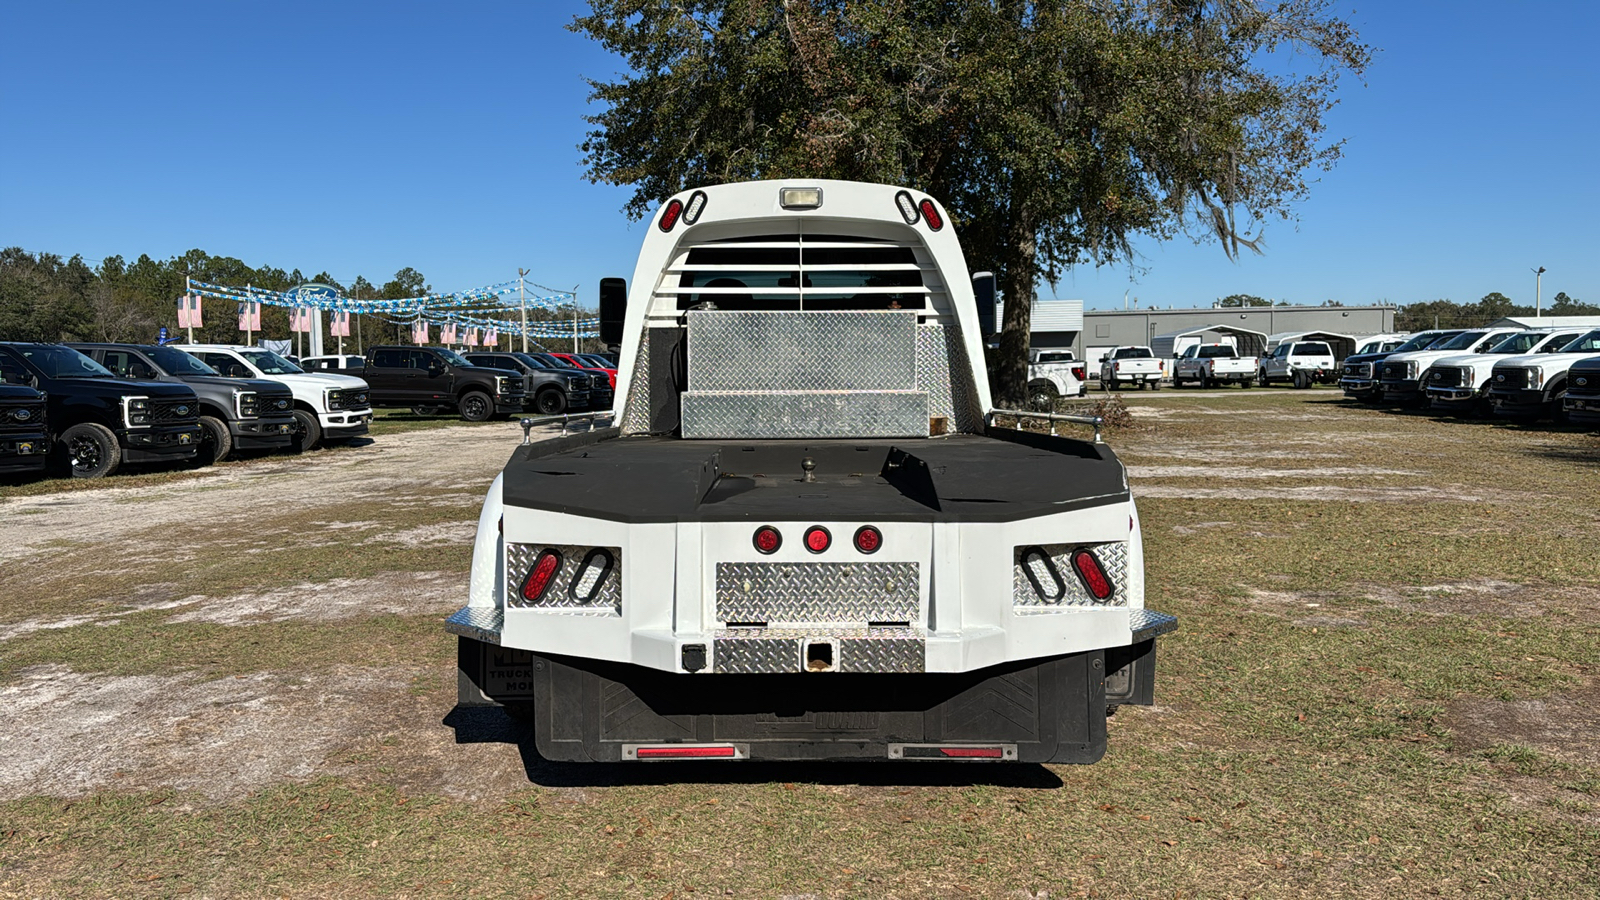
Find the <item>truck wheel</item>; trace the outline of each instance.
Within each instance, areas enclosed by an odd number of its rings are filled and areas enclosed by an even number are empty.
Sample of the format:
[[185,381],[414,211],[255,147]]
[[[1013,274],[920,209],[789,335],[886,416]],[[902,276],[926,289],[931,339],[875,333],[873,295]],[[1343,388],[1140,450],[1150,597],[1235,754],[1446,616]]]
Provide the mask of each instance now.
[[80,423],[69,428],[61,435],[60,448],[69,476],[75,478],[99,478],[114,474],[121,464],[121,449],[113,432],[104,426],[96,423]]
[[1295,389],[1309,389],[1312,385],[1312,380],[1310,375],[1306,370],[1300,369],[1294,370],[1292,384]]
[[1270,380],[1266,371],[1263,367],[1258,373],[1257,379],[1262,386],[1265,387],[1270,386]]
[[320,446],[322,435],[320,423],[316,415],[305,410],[299,409],[293,409],[290,414],[296,419],[297,430],[291,445],[291,451],[297,454],[306,452]]
[[232,449],[232,437],[225,422],[215,417],[202,415],[198,420],[202,430],[202,440],[193,463],[198,468],[221,462],[227,459]]
[[411,411],[413,415],[422,416],[436,416],[445,412],[447,408],[441,406],[421,405],[411,407]]
[[556,415],[565,412],[568,405],[566,395],[557,388],[547,388],[539,391],[535,399],[535,407],[538,412],[545,415]]
[[1212,379],[1210,375],[1202,375],[1201,380],[1201,387],[1208,390],[1216,388],[1216,382]]
[[1241,385],[1242,389],[1249,389],[1254,387],[1255,381],[1254,379],[1246,378],[1241,381]]
[[466,393],[461,397],[458,406],[461,417],[464,421],[479,422],[488,420],[494,413],[494,407],[491,398],[482,391],[473,390]]
[[1160,390],[1162,386],[1160,380],[1153,380],[1148,382],[1151,390],[1156,391]]
[[1028,389],[1029,407],[1034,411],[1053,411],[1058,394],[1052,382],[1040,380],[1029,383]]

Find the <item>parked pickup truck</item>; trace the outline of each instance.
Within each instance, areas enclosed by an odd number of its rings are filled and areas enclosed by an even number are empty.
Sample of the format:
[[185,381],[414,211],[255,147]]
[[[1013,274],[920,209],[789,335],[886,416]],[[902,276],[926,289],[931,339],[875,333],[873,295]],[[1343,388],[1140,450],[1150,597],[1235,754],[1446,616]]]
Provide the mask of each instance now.
[[1338,381],[1338,367],[1332,349],[1325,341],[1292,341],[1280,344],[1267,356],[1262,359],[1259,366],[1257,376],[1262,386],[1268,386],[1275,380],[1288,381],[1298,388],[1308,387],[1313,383],[1328,384]]
[[1464,331],[1448,339],[1437,341],[1424,350],[1398,351],[1386,358],[1379,366],[1379,380],[1385,403],[1409,406],[1427,405],[1428,399],[1424,391],[1429,370],[1436,361],[1453,355],[1482,353],[1522,329],[1510,328],[1485,328]]
[[227,459],[233,450],[281,450],[289,447],[299,426],[292,414],[294,399],[290,389],[274,381],[227,378],[189,354],[167,346],[103,343],[68,343],[121,378],[187,384],[200,399],[200,424],[204,435],[195,462],[204,466]]
[[359,371],[365,368],[365,356],[350,354],[335,354],[306,357],[300,360],[298,364],[307,373],[332,372],[338,374],[349,374],[359,376]]
[[1509,418],[1536,419],[1550,414],[1559,421],[1565,419],[1567,412],[1564,401],[1568,383],[1568,370],[1580,361],[1600,353],[1600,328],[1582,335],[1556,352],[1509,357],[1495,364],[1490,385],[1489,397],[1494,413]]
[[523,412],[527,396],[526,380],[520,371],[476,366],[449,348],[394,345],[381,345],[368,348],[363,375],[371,385],[373,406],[382,407],[408,407],[420,415],[434,415],[454,410],[466,421],[479,422],[498,416],[519,415]]
[[186,385],[121,379],[78,351],[59,344],[0,342],[0,380],[13,384],[27,384],[45,394],[51,441],[60,470],[74,478],[95,478],[111,475],[125,463],[176,463],[194,460],[202,437],[198,421],[200,406],[196,393]]
[[617,419],[611,427],[524,441],[489,488],[479,520],[466,606],[445,622],[458,639],[459,704],[500,704],[530,723],[536,751],[547,760],[628,763],[751,759],[1094,763],[1105,752],[1107,706],[1153,703],[1155,640],[1177,620],[1146,608],[1140,520],[1123,465],[1105,443],[1012,427],[1025,413],[993,408],[983,352],[993,326],[994,276],[970,274],[946,208],[912,189],[812,179],[711,185],[665,199],[645,232],[631,295],[620,277],[600,281],[600,338],[621,348]]
[[1432,408],[1454,414],[1487,414],[1490,409],[1488,391],[1494,365],[1510,356],[1557,352],[1583,334],[1581,329],[1536,329],[1510,334],[1480,353],[1442,357],[1431,364],[1424,379],[1425,391]]
[[610,360],[595,354],[568,353],[553,352],[546,354],[567,365],[588,371],[604,373],[612,390],[615,390],[618,371],[615,365]]
[[1572,365],[1568,372],[1568,384],[1563,403],[1566,416],[1570,422],[1589,424],[1600,424],[1600,355],[1580,360]]
[[1383,389],[1379,379],[1379,366],[1393,354],[1426,349],[1436,343],[1443,342],[1461,333],[1460,329],[1419,332],[1392,350],[1352,355],[1345,359],[1339,385],[1346,397],[1369,403],[1381,402],[1383,398]]
[[293,363],[261,347],[218,345],[174,345],[227,377],[273,381],[290,389],[295,400],[291,412],[297,427],[289,448],[295,452],[305,452],[330,443],[343,442],[367,433],[372,416],[367,383],[362,378],[330,373],[307,373]]
[[1074,358],[1073,351],[1067,350],[1029,349],[1028,394],[1031,407],[1037,410],[1052,410],[1057,398],[1084,396],[1087,391],[1087,364]]
[[1124,382],[1134,384],[1140,389],[1149,388],[1159,390],[1165,374],[1165,361],[1156,357],[1148,346],[1121,346],[1110,348],[1101,360],[1099,378],[1103,390],[1118,390]]
[[[521,372],[525,376],[527,408],[544,415],[560,414],[569,411],[609,408],[612,392],[603,373],[567,367],[555,368],[533,354],[509,351],[482,351],[463,354],[468,361],[477,366]],[[604,405],[594,405],[594,399],[604,399]]]
[[1241,357],[1233,345],[1225,343],[1207,343],[1189,346],[1174,362],[1173,375],[1173,385],[1175,389],[1187,383],[1195,383],[1207,388],[1229,383],[1237,382],[1244,388],[1250,388],[1254,385],[1257,366],[1257,359],[1253,357]]
[[47,425],[46,395],[25,384],[10,384],[0,380],[0,475],[34,474],[45,471],[51,444]]

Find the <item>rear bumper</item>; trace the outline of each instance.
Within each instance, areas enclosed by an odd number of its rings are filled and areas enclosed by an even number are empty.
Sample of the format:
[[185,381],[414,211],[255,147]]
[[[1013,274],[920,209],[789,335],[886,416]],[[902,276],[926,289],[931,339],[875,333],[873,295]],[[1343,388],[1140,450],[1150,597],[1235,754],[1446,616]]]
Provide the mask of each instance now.
[[1203,377],[1209,377],[1212,381],[1219,382],[1239,382],[1247,380],[1254,380],[1257,376],[1257,372],[1215,372],[1208,375],[1203,375]]
[[1152,703],[1155,672],[1155,640],[1126,647],[1077,653],[953,674],[803,674],[715,676],[672,674],[625,664],[503,649],[464,637],[458,641],[458,702],[463,706],[508,705],[532,720],[536,748],[549,761],[618,762],[687,758],[892,761],[926,760],[1093,764],[1105,754],[1107,705]]

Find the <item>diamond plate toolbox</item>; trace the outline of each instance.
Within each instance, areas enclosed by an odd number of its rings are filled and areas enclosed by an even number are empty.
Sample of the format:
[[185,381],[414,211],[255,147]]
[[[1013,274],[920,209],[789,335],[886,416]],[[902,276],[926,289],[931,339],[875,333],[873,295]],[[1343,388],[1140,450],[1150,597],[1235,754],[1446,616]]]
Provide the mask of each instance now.
[[914,622],[919,618],[920,566],[915,562],[853,563],[779,563],[723,562],[716,565],[716,619],[724,623],[803,624],[836,623]]

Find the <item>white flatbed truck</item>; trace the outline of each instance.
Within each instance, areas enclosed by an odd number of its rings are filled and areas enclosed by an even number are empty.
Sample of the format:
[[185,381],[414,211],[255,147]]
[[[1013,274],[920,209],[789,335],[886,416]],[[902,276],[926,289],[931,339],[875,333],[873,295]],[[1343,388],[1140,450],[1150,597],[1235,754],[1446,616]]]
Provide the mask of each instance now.
[[684,192],[662,204],[650,224],[631,284],[606,278],[599,289],[602,339],[621,346],[615,421],[610,426],[523,442],[487,492],[475,543],[469,604],[446,623],[459,640],[460,704],[501,706],[531,722],[537,752],[548,760],[622,762],[703,759],[1096,762],[1105,752],[1107,707],[1153,702],[1156,637],[1176,627],[1175,618],[1145,608],[1141,527],[1122,463],[1096,432],[1081,439],[1013,428],[1016,416],[991,404],[978,310],[993,310],[993,276],[970,274],[944,207],[922,193],[889,186],[814,180],[739,183]]

